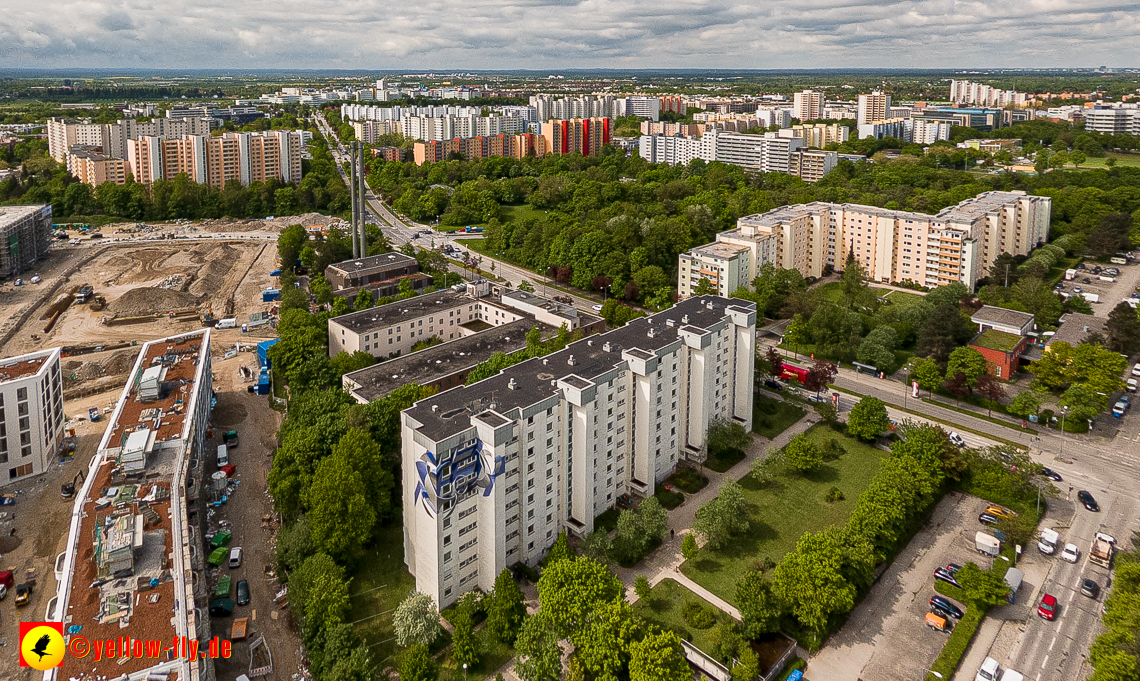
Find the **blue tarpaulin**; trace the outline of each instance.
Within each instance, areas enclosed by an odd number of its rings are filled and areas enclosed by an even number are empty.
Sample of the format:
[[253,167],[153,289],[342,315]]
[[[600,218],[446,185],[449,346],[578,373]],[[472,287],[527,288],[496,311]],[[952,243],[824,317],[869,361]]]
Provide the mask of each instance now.
[[257,350],[260,366],[266,369],[272,368],[268,355],[268,349],[278,342],[279,339],[271,339],[273,340],[264,341],[257,344]]

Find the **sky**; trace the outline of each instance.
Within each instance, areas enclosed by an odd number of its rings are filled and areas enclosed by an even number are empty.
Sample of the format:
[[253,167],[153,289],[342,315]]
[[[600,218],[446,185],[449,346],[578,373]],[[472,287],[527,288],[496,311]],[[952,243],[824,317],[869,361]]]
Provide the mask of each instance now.
[[118,68],[477,69],[642,68],[955,68],[1128,67],[1140,65],[1140,2],[1101,0],[929,0],[915,2],[828,0],[613,0],[272,0],[127,0],[123,2],[48,0],[0,0],[0,67]]

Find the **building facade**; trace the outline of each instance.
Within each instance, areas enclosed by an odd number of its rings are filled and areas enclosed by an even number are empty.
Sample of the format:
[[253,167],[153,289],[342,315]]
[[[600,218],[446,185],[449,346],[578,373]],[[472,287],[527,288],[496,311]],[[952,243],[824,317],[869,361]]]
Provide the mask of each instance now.
[[641,136],[638,154],[651,163],[686,164],[697,158],[710,162],[714,161],[736,165],[759,172],[780,172],[796,175],[809,182],[816,182],[833,169],[838,162],[838,154],[830,151],[806,151],[804,139],[789,134],[769,132],[762,135],[725,133],[713,128],[698,137],[651,135]]
[[63,406],[63,387],[60,364],[60,348],[55,348],[0,360],[0,470],[5,471],[0,478],[0,485],[18,482],[43,473],[56,455],[62,442],[65,416]]
[[107,156],[93,147],[76,145],[71,148],[66,160],[68,172],[85,184],[92,186],[97,186],[106,182],[122,185],[126,183],[127,165],[124,160]]
[[694,290],[703,279],[716,288],[716,294],[726,298],[740,287],[750,285],[754,275],[750,268],[751,258],[747,246],[715,242],[694,248],[679,255],[678,284],[678,293],[681,298],[688,298],[694,296]]
[[529,133],[514,135],[499,135],[488,137],[461,138],[426,142],[417,142],[413,145],[412,158],[418,166],[426,162],[437,162],[447,160],[454,153],[466,160],[496,157],[509,157],[519,159],[531,156],[541,157],[548,153],[547,139],[541,135]]
[[49,254],[52,230],[52,205],[14,205],[12,206],[0,206],[0,276],[11,278],[34,267],[35,263]]
[[278,130],[261,133],[226,133],[218,137],[187,135],[173,140],[152,135],[127,140],[127,166],[136,182],[148,184],[160,179],[170,180],[182,173],[187,174],[193,181],[222,188],[228,183],[235,181],[246,187],[251,183],[278,179],[284,182],[299,183],[302,175],[302,136],[299,132]]
[[611,122],[609,118],[592,118],[588,119],[549,120],[542,123],[541,134],[545,141],[546,153],[556,155],[580,153],[584,156],[596,156],[604,145],[610,144]]
[[409,275],[419,273],[420,269],[416,259],[402,253],[392,252],[336,263],[326,267],[324,275],[334,292],[339,290],[364,288],[398,280]]
[[856,125],[863,125],[890,118],[891,96],[882,92],[876,91],[870,94],[858,95]]
[[490,378],[428,397],[401,413],[405,562],[416,579],[416,589],[433,597],[442,609],[476,587],[488,593],[501,570],[517,562],[536,564],[563,530],[582,536],[593,530],[594,518],[625,493],[648,497],[681,460],[703,461],[709,423],[715,420],[731,421],[750,429],[755,355],[755,303],[705,295],[687,300],[666,311],[633,321],[623,327],[570,344],[565,350],[517,364]]
[[823,93],[810,90],[805,90],[794,94],[793,103],[793,111],[792,116],[802,122],[821,119],[824,117],[824,108],[825,102]]
[[[1024,255],[1047,240],[1052,199],[1018,192],[987,192],[947,208],[934,215],[852,204],[812,203],[791,205],[738,219],[737,228],[717,234],[717,242],[746,247],[749,271],[755,273],[768,261],[780,268],[796,269],[806,276],[821,277],[827,265],[840,270],[848,253],[854,253],[873,282],[911,282],[930,287],[960,282],[972,289],[999,254]],[[689,275],[688,287],[697,285],[684,254],[679,259],[680,275]]]
[[1084,110],[1085,130],[1109,134],[1117,134],[1140,135],[1140,108],[1092,108]]
[[850,130],[847,126],[843,126],[836,124],[821,124],[797,125],[779,130],[777,134],[782,137],[792,137],[804,140],[805,146],[820,149],[832,144],[839,144],[849,140]]
[[1029,103],[1030,98],[1028,94],[1010,90],[1004,90],[971,81],[951,80],[949,96],[950,101],[955,103],[974,104],[991,107],[1004,107],[1008,106],[1023,107]]
[[894,138],[906,143],[922,144],[928,145],[941,140],[949,140],[953,123],[940,120],[926,120],[919,118],[892,118],[858,126],[858,138],[872,138],[877,139]]

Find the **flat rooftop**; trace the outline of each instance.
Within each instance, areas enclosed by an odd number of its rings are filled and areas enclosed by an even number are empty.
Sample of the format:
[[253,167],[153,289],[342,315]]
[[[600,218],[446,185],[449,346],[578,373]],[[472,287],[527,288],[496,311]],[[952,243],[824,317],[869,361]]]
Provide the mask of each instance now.
[[[563,350],[509,367],[497,375],[468,386],[459,387],[421,400],[406,411],[411,418],[423,424],[418,430],[435,442],[470,428],[469,417],[485,410],[494,402],[496,411],[503,414],[537,403],[561,391],[553,382],[575,377],[570,383],[585,385],[583,379],[592,380],[624,364],[623,351],[637,349],[652,353],[680,341],[679,332],[683,329],[707,330],[723,320],[729,307],[752,311],[756,305],[748,301],[711,296],[699,296],[682,301],[668,310],[632,321],[625,326],[575,342]],[[515,388],[508,387],[513,379]],[[705,303],[713,303],[710,310]]]
[[416,259],[399,252],[392,252],[336,263],[328,266],[328,269],[334,270],[349,276],[365,276],[374,272],[379,272],[395,266],[406,266],[417,263]]
[[4,226],[7,223],[15,221],[31,215],[39,214],[47,205],[12,205],[6,206],[0,205],[0,226]]
[[489,359],[497,352],[510,353],[526,347],[525,335],[533,328],[539,328],[545,339],[555,330],[531,319],[524,319],[431,347],[346,374],[344,378],[355,383],[361,387],[350,390],[356,396],[371,401],[378,400],[406,383],[422,385],[463,370],[469,369]]
[[971,341],[971,345],[999,352],[1012,352],[1022,340],[1021,336],[991,329],[987,330],[979,334]]
[[993,212],[1024,198],[1029,198],[1028,194],[1020,192],[988,191],[972,198],[966,199],[953,206],[949,206],[938,212],[937,217],[941,219],[973,219]]
[[[601,319],[600,317],[578,309],[571,305],[564,304],[531,292],[516,290],[512,290],[503,293],[500,299],[505,300],[509,299],[532,306],[538,307],[550,313],[564,318],[570,321],[580,319],[582,325],[591,324]],[[521,308],[511,308],[517,310]]]
[[50,364],[53,357],[58,355],[58,349],[49,349],[10,358],[0,359],[0,384],[29,377],[37,374]]
[[731,258],[735,256],[749,251],[748,247],[722,242],[715,242],[690,249],[687,254],[698,254],[722,258]]
[[428,294],[422,294],[411,298],[332,318],[329,322],[360,333],[385,328],[408,319],[416,319],[430,313],[448,310],[477,302],[465,293],[460,293],[448,289]]

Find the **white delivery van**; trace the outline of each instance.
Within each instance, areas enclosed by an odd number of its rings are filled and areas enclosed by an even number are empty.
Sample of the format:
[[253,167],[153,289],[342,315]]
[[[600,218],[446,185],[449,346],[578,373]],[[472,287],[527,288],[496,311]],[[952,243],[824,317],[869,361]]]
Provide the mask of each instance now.
[[1039,551],[1044,554],[1050,555],[1055,552],[1059,539],[1059,534],[1051,528],[1044,528],[1041,533],[1038,544]]
[[1110,263],[1117,265],[1127,265],[1128,261],[1122,257],[1110,257]]
[[236,318],[220,319],[216,325],[216,328],[222,329],[229,328],[236,328],[237,322]]
[[227,446],[223,444],[218,446],[217,451],[217,465],[220,469],[223,466],[228,465],[228,451]]

